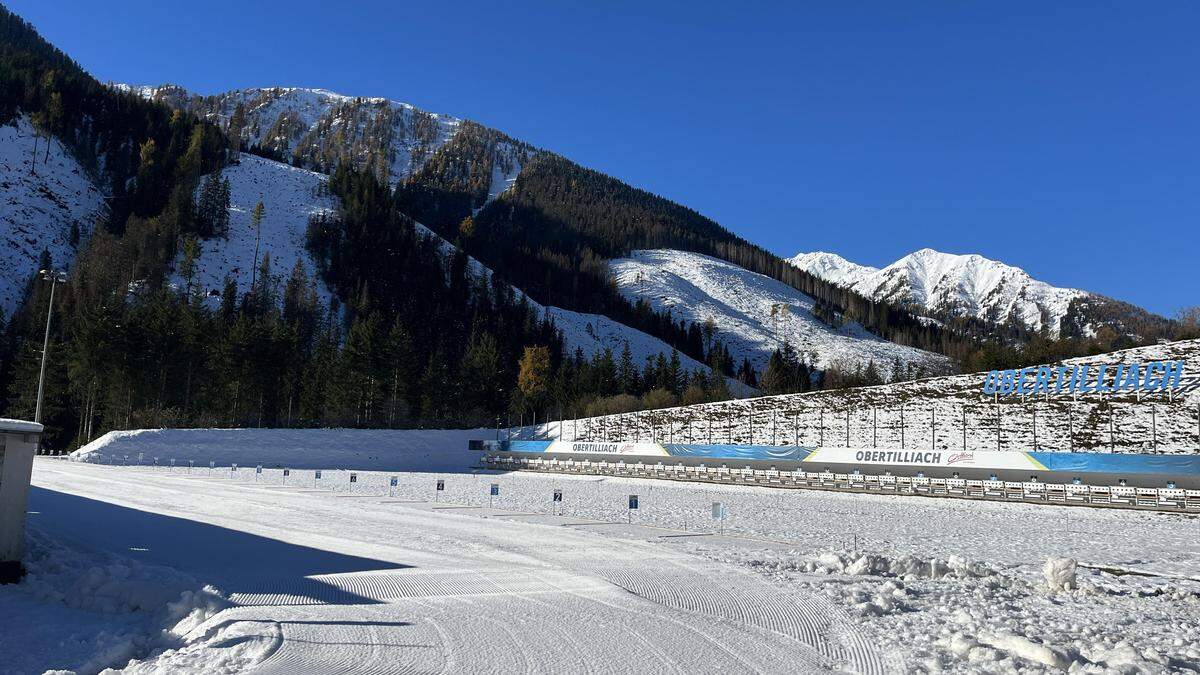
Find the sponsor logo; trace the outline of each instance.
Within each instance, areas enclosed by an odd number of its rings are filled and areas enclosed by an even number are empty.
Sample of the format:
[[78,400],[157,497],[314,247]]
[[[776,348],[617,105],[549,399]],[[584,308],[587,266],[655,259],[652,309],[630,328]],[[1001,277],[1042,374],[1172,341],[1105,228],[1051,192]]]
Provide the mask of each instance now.
[[632,444],[609,443],[597,442],[573,442],[571,445],[571,452],[590,453],[627,454],[634,452],[636,447]]
[[897,451],[861,450],[856,452],[855,457],[856,461],[901,464],[910,463],[917,464],[941,464],[942,452]]
[[972,452],[958,452],[950,455],[947,460],[947,465],[952,465],[962,463],[974,464],[975,460],[975,454]]

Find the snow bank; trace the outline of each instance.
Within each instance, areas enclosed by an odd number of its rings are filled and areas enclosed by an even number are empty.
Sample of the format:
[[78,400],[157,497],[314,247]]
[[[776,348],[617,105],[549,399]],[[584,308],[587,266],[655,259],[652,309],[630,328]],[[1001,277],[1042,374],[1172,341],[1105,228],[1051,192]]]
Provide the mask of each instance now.
[[110,667],[122,667],[135,658],[144,658],[186,645],[184,634],[231,605],[221,592],[210,586],[202,587],[195,579],[170,568],[152,566],[110,554],[73,548],[31,530],[25,564],[29,574],[19,585],[0,588],[0,635],[23,647],[19,650],[6,650],[3,672],[39,672],[51,667],[79,673],[95,673]]
[[160,429],[110,432],[72,453],[72,460],[99,463],[137,463],[140,455],[142,463],[168,464],[173,460],[180,464],[228,466],[234,463],[244,466],[258,465],[297,468],[340,468],[385,471],[467,471],[478,462],[479,453],[467,450],[469,439],[495,439],[495,429],[448,430],[277,429]]
[[1077,561],[1070,558],[1048,558],[1043,568],[1043,573],[1048,589],[1053,592],[1076,589],[1076,577]]

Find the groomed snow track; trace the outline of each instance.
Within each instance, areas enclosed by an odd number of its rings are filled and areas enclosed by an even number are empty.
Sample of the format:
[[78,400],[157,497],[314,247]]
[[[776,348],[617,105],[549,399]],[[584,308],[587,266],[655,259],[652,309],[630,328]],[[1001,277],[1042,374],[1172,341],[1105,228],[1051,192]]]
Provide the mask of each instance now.
[[234,661],[220,654],[242,650],[242,660],[221,670],[263,673],[544,672],[902,672],[896,657],[871,645],[847,613],[820,596],[803,591],[783,591],[753,573],[635,536],[604,534],[585,528],[520,521],[521,513],[461,510],[482,508],[392,497],[356,491],[338,471],[342,492],[307,488],[313,472],[282,478],[279,469],[261,475],[291,483],[267,484],[251,471],[128,467],[41,459],[36,466],[30,526],[73,545],[137,556],[144,564],[167,565],[225,591],[233,605],[190,630],[183,646],[144,663],[158,672],[210,672]]

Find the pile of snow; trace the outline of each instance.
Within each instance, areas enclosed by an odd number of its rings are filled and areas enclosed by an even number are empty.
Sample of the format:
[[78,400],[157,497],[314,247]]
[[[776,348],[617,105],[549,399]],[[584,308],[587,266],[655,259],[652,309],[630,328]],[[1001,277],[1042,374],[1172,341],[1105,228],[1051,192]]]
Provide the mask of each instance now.
[[468,440],[495,438],[496,429],[450,430],[280,429],[144,429],[129,431],[112,431],[70,454],[72,460],[108,464],[135,463],[149,463],[186,465],[190,461],[199,466],[257,465],[296,468],[332,468],[417,471],[465,471],[478,462],[479,453],[468,450]]
[[0,311],[9,319],[23,300],[26,284],[37,270],[42,250],[48,251],[55,267],[61,269],[69,268],[75,259],[76,249],[71,243],[72,226],[78,227],[81,243],[85,241],[103,212],[103,194],[80,165],[57,139],[50,139],[48,155],[45,134],[35,140],[36,132],[27,117],[21,116],[13,124],[0,126]]
[[[333,296],[326,284],[318,278],[316,263],[305,247],[306,231],[311,216],[333,213],[336,206],[326,187],[327,176],[242,152],[239,163],[224,168],[222,176],[230,182],[229,236],[203,239],[191,286],[208,297],[210,304],[219,304],[226,276],[235,279],[239,293],[248,292],[255,273],[255,247],[258,238],[258,262],[270,255],[272,283],[281,291],[297,262],[303,265],[308,276],[316,280],[318,296],[328,306]],[[259,234],[252,227],[252,212],[260,200],[265,207]],[[172,282],[183,289],[185,282],[178,272],[183,255],[181,251],[175,262],[176,273],[172,277]]]
[[946,357],[884,340],[852,322],[835,329],[813,316],[815,300],[786,284],[719,259],[700,254],[673,250],[643,250],[634,252],[630,257],[611,261],[610,266],[621,293],[633,302],[643,298],[657,311],[670,311],[676,318],[703,325],[711,319],[717,327],[716,339],[728,346],[736,362],[747,357],[758,370],[764,368],[771,353],[785,342],[804,355],[815,354],[817,365],[822,368],[837,364],[858,368],[873,360],[882,372],[887,373],[897,359],[902,365],[915,364],[933,372],[946,372],[949,362]]
[[171,568],[147,565],[105,552],[79,549],[49,538],[31,528],[25,563],[28,575],[17,585],[0,587],[0,633],[14,649],[5,650],[3,672],[39,672],[51,668],[91,674],[110,667],[123,667],[135,658],[145,658],[187,645],[190,631],[231,605],[221,592]]
[[1076,589],[1076,577],[1077,561],[1071,558],[1048,558],[1043,568],[1043,575],[1049,591],[1055,592]]
[[1046,327],[1052,336],[1059,335],[1060,323],[1072,301],[1091,294],[1081,290],[1056,287],[1033,278],[1022,269],[974,254],[964,255],[948,254],[925,248],[908,255],[881,269],[852,263],[835,254],[823,252],[801,253],[788,260],[795,266],[841,286],[847,287],[868,298],[899,304],[909,304],[934,312],[969,316],[1002,324],[1013,319],[1036,331]]

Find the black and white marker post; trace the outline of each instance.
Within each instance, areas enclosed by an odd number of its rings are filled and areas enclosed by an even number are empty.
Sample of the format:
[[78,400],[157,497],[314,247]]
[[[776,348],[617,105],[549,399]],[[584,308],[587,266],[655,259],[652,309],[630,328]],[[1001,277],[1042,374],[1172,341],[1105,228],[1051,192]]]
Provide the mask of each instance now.
[[638,495],[634,494],[628,495],[627,523],[631,523],[632,519],[632,511],[639,509],[639,500]]

